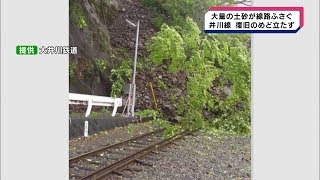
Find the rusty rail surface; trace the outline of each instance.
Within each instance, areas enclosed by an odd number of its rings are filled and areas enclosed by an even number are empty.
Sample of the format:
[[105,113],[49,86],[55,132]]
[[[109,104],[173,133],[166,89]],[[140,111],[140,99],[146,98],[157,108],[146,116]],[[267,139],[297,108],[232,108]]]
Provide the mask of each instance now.
[[145,157],[156,150],[159,150],[166,147],[171,144],[171,143],[184,137],[185,136],[195,132],[195,130],[193,131],[185,131],[181,133],[163,140],[159,142],[153,144],[145,148],[127,156],[114,163],[104,167],[100,168],[97,170],[79,179],[84,180],[93,179],[97,180],[102,179],[106,179],[106,177],[112,174],[123,170],[130,164],[136,162]]
[[163,129],[159,129],[159,130],[154,131],[135,137],[134,137],[125,141],[123,141],[119,143],[114,144],[106,146],[99,149],[88,152],[80,155],[73,158],[69,159],[69,167],[70,165],[70,164],[75,163],[88,157],[99,154],[99,153],[107,151],[109,149],[117,147],[130,143],[130,142],[138,140],[151,135],[154,134],[159,133],[164,131]]

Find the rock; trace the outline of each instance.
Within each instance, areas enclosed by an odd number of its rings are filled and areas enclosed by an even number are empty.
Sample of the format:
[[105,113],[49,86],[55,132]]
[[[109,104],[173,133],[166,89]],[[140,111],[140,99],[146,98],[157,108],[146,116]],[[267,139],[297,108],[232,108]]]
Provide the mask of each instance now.
[[174,108],[172,106],[168,104],[164,104],[163,107],[167,109],[172,110]]
[[122,8],[121,11],[124,12],[127,10],[124,8]]
[[211,117],[210,116],[210,112],[206,111],[204,111],[204,116],[207,118]]
[[116,10],[118,11],[119,9],[119,5],[117,1],[113,0],[111,1],[109,2],[111,3],[109,3],[111,7],[112,7]]
[[180,116],[176,116],[175,115],[174,120],[178,122],[180,121],[182,117]]
[[172,82],[175,83],[179,82],[178,81],[177,78],[173,77],[175,78],[172,78]]
[[236,108],[239,110],[241,110],[245,109],[245,103],[243,102],[239,102],[236,104]]
[[[161,108],[164,112],[166,115],[174,117],[176,114],[174,107],[171,105],[164,103],[163,106],[163,108]],[[173,119],[172,117],[171,119]]]
[[231,87],[225,86],[224,85],[223,92],[229,96],[232,95],[232,92],[230,88]]
[[135,48],[135,44],[132,42],[130,42],[130,45],[129,45],[131,49],[134,49]]

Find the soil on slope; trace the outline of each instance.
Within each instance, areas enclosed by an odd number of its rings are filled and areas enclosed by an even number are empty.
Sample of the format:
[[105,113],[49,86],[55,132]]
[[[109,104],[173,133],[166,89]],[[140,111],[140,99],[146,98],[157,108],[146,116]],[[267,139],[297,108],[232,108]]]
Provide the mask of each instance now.
[[148,9],[143,6],[139,0],[118,0],[118,11],[117,16],[113,19],[113,23],[107,28],[109,29],[111,46],[114,48],[124,48],[128,50],[128,52],[133,54],[135,48],[136,34],[136,28],[130,25],[126,20],[128,20],[136,25],[138,21],[140,22],[139,35],[139,52],[145,52],[145,46],[147,42],[155,33],[155,29],[152,24],[152,18],[151,14]]
[[[150,83],[152,83],[158,108],[158,110],[165,114],[168,117],[177,117],[177,105],[178,101],[184,94],[186,87],[187,78],[184,72],[173,74],[169,74],[165,71],[167,66],[163,65],[163,66],[154,67],[149,69],[144,69],[137,72],[136,83],[137,87],[136,102],[136,110],[138,111],[144,109],[156,109],[154,100],[151,92]],[[138,55],[138,62],[144,63],[145,59],[147,56],[147,50],[146,45],[155,34],[156,30],[152,23],[152,14],[147,8],[143,6],[139,0],[118,0],[118,13],[113,22],[108,28],[109,30],[111,46],[116,49],[118,48],[122,49],[131,54],[133,60],[134,54],[136,33],[136,29],[127,23],[126,19],[136,24],[140,20],[139,44]]]

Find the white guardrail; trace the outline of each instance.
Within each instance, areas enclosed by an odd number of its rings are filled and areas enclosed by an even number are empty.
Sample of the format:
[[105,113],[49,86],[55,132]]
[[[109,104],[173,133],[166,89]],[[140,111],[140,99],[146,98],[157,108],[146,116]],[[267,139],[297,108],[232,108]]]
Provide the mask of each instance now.
[[115,115],[117,111],[117,108],[122,106],[122,98],[116,98],[100,96],[90,95],[83,94],[69,93],[69,104],[82,105],[86,105],[88,106],[86,112],[85,117],[88,117],[90,114],[92,107],[93,106],[111,106],[115,107],[113,109],[112,116],[116,116]]

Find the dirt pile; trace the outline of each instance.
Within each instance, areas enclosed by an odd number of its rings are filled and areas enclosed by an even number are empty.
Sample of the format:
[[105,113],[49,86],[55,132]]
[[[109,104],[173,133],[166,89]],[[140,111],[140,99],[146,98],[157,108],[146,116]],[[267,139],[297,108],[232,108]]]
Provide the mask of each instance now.
[[135,24],[140,20],[139,45],[139,52],[145,52],[145,46],[147,42],[154,34],[155,30],[152,24],[152,18],[151,14],[148,9],[143,6],[139,0],[117,0],[118,7],[118,11],[117,15],[114,19],[113,23],[108,27],[110,34],[110,40],[112,48],[124,48],[128,50],[130,54],[130,50],[133,54],[135,46],[136,28],[131,26],[127,23],[126,19]]
[[177,118],[178,114],[177,110],[180,99],[185,96],[187,81],[187,77],[185,72],[181,72],[174,74],[168,74],[166,71],[166,65],[162,65],[161,67],[149,69],[151,70],[147,73],[143,72],[139,73],[137,77],[137,104],[136,106],[137,110],[142,109],[155,109],[155,106],[150,85],[152,83],[158,109],[161,112],[165,115],[170,118]]

